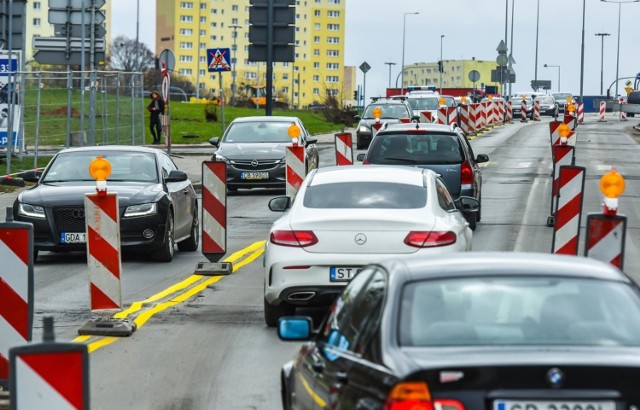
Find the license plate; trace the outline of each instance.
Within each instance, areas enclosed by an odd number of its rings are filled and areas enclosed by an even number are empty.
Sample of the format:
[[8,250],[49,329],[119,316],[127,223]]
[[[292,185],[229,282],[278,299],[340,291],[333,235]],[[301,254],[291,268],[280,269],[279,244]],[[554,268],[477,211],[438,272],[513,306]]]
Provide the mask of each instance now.
[[67,244],[86,243],[86,233],[72,233],[62,232],[61,235],[61,243]]
[[330,278],[331,282],[350,281],[357,273],[363,269],[362,267],[330,267]]
[[269,173],[267,172],[245,172],[241,173],[241,179],[257,180],[268,179],[269,177]]
[[531,401],[496,400],[492,409],[497,410],[615,410],[616,407],[614,401]]

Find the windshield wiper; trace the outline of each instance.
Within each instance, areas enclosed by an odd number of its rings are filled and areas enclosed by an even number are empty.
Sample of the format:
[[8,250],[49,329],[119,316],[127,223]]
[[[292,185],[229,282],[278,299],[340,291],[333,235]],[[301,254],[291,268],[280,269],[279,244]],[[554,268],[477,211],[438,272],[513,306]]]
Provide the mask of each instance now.
[[391,160],[408,162],[413,163],[418,163],[418,161],[414,159],[406,158],[385,157],[384,157],[383,159],[386,160]]

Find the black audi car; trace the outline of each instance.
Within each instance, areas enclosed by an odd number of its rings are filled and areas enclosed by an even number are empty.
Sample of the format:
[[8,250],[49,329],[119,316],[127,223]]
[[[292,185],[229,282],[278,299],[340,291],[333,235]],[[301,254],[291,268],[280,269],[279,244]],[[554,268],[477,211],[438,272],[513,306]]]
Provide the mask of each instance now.
[[217,148],[212,160],[223,161],[227,164],[227,190],[236,192],[238,188],[277,188],[284,189],[286,184],[286,173],[285,146],[292,144],[292,139],[287,132],[293,123],[301,130],[297,143],[305,148],[305,154],[306,172],[318,167],[319,161],[319,152],[316,144],[317,139],[309,135],[302,122],[296,117],[264,116],[239,117],[229,125],[222,138],[216,137],[212,138],[208,141]]
[[314,331],[309,318],[280,318],[278,332],[281,339],[306,341],[293,361],[286,364],[281,373],[283,408],[288,409],[332,409],[553,410],[610,410],[635,409],[640,406],[640,289],[624,274],[609,264],[581,257],[512,252],[451,254],[436,257],[395,259],[367,267],[354,278],[336,301],[319,329]]
[[89,164],[99,155],[111,163],[112,173],[107,179],[107,190],[118,194],[122,251],[132,250],[149,253],[158,260],[167,262],[173,259],[176,244],[180,251],[196,251],[199,244],[199,227],[197,195],[186,173],[178,169],[170,157],[161,150],[141,147],[119,146],[68,148],[55,155],[42,173],[31,171],[23,175],[26,181],[36,182],[35,186],[19,194],[13,206],[13,220],[33,223],[34,229],[34,257],[40,251],[86,251],[86,234],[84,208],[85,193],[96,193],[96,181],[89,175]]

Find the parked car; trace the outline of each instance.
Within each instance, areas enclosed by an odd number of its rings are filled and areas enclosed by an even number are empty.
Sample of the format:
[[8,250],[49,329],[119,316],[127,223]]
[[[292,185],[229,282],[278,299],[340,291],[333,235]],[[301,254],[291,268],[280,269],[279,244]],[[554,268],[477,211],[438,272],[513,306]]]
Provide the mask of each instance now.
[[102,146],[65,149],[56,154],[42,173],[31,171],[23,175],[26,182],[37,182],[35,186],[19,194],[13,206],[13,220],[34,224],[34,261],[40,251],[86,251],[86,234],[84,208],[85,193],[95,193],[96,181],[89,175],[89,165],[97,156],[101,156],[110,162],[113,171],[107,180],[108,189],[118,193],[121,246],[123,251],[132,250],[151,253],[157,260],[167,262],[173,259],[176,242],[180,251],[196,251],[199,243],[199,223],[197,197],[191,182],[185,172],[179,170],[168,155],[157,149],[127,146]]
[[349,283],[316,331],[309,317],[283,317],[277,329],[281,340],[304,342],[293,360],[283,366],[280,377],[283,409],[429,409],[458,410],[579,409],[608,410],[632,408],[640,402],[640,390],[635,382],[640,376],[640,288],[611,264],[581,257],[530,253],[471,253],[429,257],[406,257],[388,260],[365,268]]
[[[640,102],[640,90],[634,90],[636,91],[632,91],[628,94],[626,103],[628,104],[632,104],[636,105],[633,108],[640,114]],[[628,117],[634,117],[636,113],[637,112],[629,112],[627,113]]]
[[555,117],[559,116],[559,105],[557,101],[551,96],[539,96],[534,99],[534,101],[540,101],[540,111],[541,115],[549,115]]
[[415,254],[433,255],[457,251],[471,250],[472,233],[463,215],[478,211],[478,201],[472,198],[462,197],[454,201],[441,178],[431,170],[406,167],[383,167],[355,165],[347,167],[329,167],[312,171],[306,178],[292,203],[289,197],[272,198],[269,206],[272,211],[284,211],[283,216],[274,222],[270,230],[264,256],[264,307],[265,321],[268,326],[275,326],[280,317],[295,314],[295,307],[314,306],[329,306],[345,285],[363,266],[386,257]]
[[[357,159],[365,164],[415,166],[432,170],[441,175],[448,190],[454,198],[465,196],[476,198],[481,203],[482,174],[478,164],[489,160],[487,155],[481,154],[476,157],[470,144],[460,129],[444,125],[421,123],[419,124],[397,124],[381,129],[365,154],[359,154]],[[481,217],[481,206],[479,212],[466,215],[471,228],[475,230],[477,222]]]
[[533,101],[532,97],[526,96],[520,96],[512,100],[513,102],[512,106],[513,118],[516,120],[521,118],[522,104],[523,100],[525,103],[525,116],[529,119],[533,119]]
[[574,97],[572,93],[566,92],[559,92],[555,93],[552,93],[553,98],[557,101],[559,108],[559,112],[560,112],[564,113],[566,102],[567,104],[567,100],[569,97],[572,101]]
[[369,145],[373,137],[372,127],[376,120],[374,116],[374,110],[379,107],[382,111],[382,115],[379,121],[389,124],[400,122],[400,118],[418,120],[419,117],[414,116],[411,106],[407,103],[405,98],[388,99],[386,98],[373,99],[375,100],[366,107],[362,115],[355,117],[358,122],[356,134],[356,145],[357,149],[366,149]]
[[286,180],[285,146],[290,145],[292,140],[288,133],[289,128],[293,123],[300,128],[299,144],[305,147],[307,171],[317,168],[319,163],[319,155],[317,145],[317,139],[309,135],[301,120],[296,117],[265,116],[237,117],[228,127],[222,138],[216,137],[212,138],[208,141],[217,148],[213,157],[214,160],[223,161],[227,163],[227,190],[236,191],[240,188],[285,188]]

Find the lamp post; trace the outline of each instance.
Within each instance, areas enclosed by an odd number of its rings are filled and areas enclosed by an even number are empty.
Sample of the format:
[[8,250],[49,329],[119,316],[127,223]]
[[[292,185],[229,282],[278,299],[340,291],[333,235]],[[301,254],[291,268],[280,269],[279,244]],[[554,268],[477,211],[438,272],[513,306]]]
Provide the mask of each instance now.
[[443,38],[446,36],[441,34],[440,39],[440,57],[441,67],[439,71],[440,71],[440,81],[439,79],[440,85],[440,94],[442,94],[442,82],[443,82],[442,78],[444,69],[443,54]]
[[409,15],[416,15],[420,13],[418,12],[408,12],[403,14],[403,36],[402,53],[401,74],[402,78],[401,85],[401,94],[403,94],[404,82],[404,75],[405,53],[405,49],[406,27],[406,16]]
[[392,62],[385,62],[384,64],[388,65],[389,67],[389,83],[388,88],[391,88],[391,69],[393,65],[396,65],[396,63]]
[[602,2],[613,3],[618,3],[619,10],[618,21],[618,30],[617,37],[618,35],[617,44],[617,52],[616,75],[616,81],[615,96],[617,99],[618,93],[618,85],[619,71],[620,49],[620,38],[621,16],[621,7],[623,3],[636,3],[640,1],[640,0],[601,0]]
[[610,34],[608,33],[597,33],[594,35],[602,37],[601,38],[601,80],[600,95],[603,95],[603,64],[604,58],[603,60],[604,48],[604,37],[606,36],[610,36]]
[[136,40],[135,55],[137,67],[136,66],[136,71],[142,71],[140,62],[139,51],[139,26],[140,4],[140,0],[137,0],[137,4],[136,25]]
[[237,51],[237,29],[242,27],[238,25],[230,25],[229,28],[233,29],[233,40],[231,61],[232,67],[232,83],[231,90],[232,94],[231,99],[231,105],[235,104],[236,94],[236,65],[237,59],[236,55]]
[[535,56],[534,79],[536,86],[534,90],[534,91],[538,92],[537,85],[538,75],[537,77],[538,58],[539,28],[540,6],[540,0],[537,0],[537,10],[536,31],[536,37]]
[[544,67],[547,68],[555,67],[558,68],[558,92],[560,92],[560,85],[561,73],[561,69],[560,65],[552,65],[544,64]]
[[[198,6],[198,23],[197,28],[198,32],[196,37],[197,39],[197,45],[196,72],[196,99],[199,100],[200,96],[200,53],[201,49],[200,44],[201,17],[201,10],[202,10],[200,6]],[[222,73],[216,73],[220,76]]]

